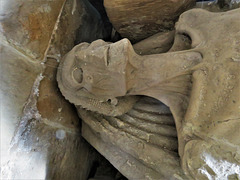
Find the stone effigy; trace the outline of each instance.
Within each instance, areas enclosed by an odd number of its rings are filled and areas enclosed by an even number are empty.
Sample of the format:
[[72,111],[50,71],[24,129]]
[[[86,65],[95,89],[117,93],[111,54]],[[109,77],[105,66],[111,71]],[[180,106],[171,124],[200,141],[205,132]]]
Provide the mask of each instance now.
[[[240,9],[222,13],[212,13],[199,9],[193,9],[182,14],[176,26],[175,41],[172,48],[166,53],[143,56],[136,54],[130,42],[126,38],[113,44],[98,40],[90,44],[83,43],[73,48],[61,62],[57,77],[59,87],[63,95],[72,103],[76,105],[79,115],[83,119],[82,135],[123,174],[130,179],[238,179],[240,172],[240,135],[238,131],[240,127],[240,23]],[[191,46],[187,45],[183,37],[190,40]]]

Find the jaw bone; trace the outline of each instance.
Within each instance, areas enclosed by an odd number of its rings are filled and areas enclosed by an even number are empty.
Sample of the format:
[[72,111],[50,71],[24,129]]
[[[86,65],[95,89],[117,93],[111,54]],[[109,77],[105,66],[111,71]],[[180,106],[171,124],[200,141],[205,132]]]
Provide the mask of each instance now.
[[[239,139],[240,134],[236,129],[240,127],[240,23],[240,9],[222,13],[211,13],[198,9],[193,9],[182,14],[176,26],[176,38],[185,34],[191,38],[191,49],[182,51],[151,55],[140,56],[135,53],[129,41],[125,39],[113,44],[106,43],[100,40],[90,44],[80,45],[74,48],[64,59],[61,63],[62,69],[58,73],[58,81],[60,89],[65,97],[71,102],[77,105],[85,106],[92,111],[111,116],[122,115],[131,109],[137,100],[134,95],[146,95],[159,100],[169,106],[175,120],[177,130],[179,146],[178,150],[181,160],[182,168],[189,178],[195,178],[199,179],[212,177],[223,178],[239,174]],[[183,177],[178,167],[177,158],[169,158],[168,163],[162,160],[166,154],[159,149],[159,155],[153,156],[144,151],[132,148],[122,148],[124,144],[119,135],[119,141],[113,142],[114,140],[103,136],[103,141],[112,143],[122,151],[127,152],[146,166],[150,167],[167,178],[171,173]],[[80,115],[88,126],[94,128],[89,117],[78,107]],[[85,103],[82,99],[93,99],[101,102],[98,109],[90,103]],[[229,164],[229,168],[224,171],[218,168],[223,161]],[[124,106],[124,110],[120,109],[117,114],[108,114],[112,109]],[[161,163],[167,164],[170,173],[164,172]],[[81,68],[80,73],[76,73],[80,78],[73,74],[75,68]],[[148,146],[148,150],[157,151],[154,147]],[[173,51],[177,49],[178,43],[174,43]],[[120,99],[124,99],[125,104],[121,106]],[[121,135],[121,129],[114,132]],[[132,143],[138,140],[130,138]],[[173,164],[176,160],[176,165],[172,166],[168,164]],[[108,103],[106,108],[102,103]],[[111,110],[104,111],[109,106]],[[216,164],[210,164],[211,159]],[[113,99],[113,103],[107,101]],[[158,176],[153,174],[152,178]],[[127,100],[132,97],[132,101]],[[105,123],[105,127],[110,126]],[[128,135],[124,138],[129,139]]]

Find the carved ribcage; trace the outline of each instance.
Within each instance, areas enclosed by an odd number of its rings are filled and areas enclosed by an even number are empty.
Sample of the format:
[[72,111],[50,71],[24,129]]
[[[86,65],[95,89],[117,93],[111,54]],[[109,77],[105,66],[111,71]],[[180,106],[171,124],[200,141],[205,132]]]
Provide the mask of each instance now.
[[121,116],[115,117],[109,117],[105,116],[105,118],[109,123],[113,127],[121,130],[145,141],[148,143],[173,151],[177,151],[177,136],[176,129],[174,124],[174,120],[170,111],[165,105],[158,101],[154,101],[153,99],[149,98],[142,98],[129,112]]
[[[148,97],[142,97],[136,103],[130,111],[120,116],[114,117],[102,115],[95,112],[87,111],[77,106],[79,114],[83,121],[83,125],[82,129],[84,138],[110,161],[114,165],[121,171],[119,168],[121,167],[117,154],[126,154],[119,159],[121,159],[128,156],[127,161],[133,157],[132,164],[136,165],[134,171],[138,169],[140,174],[145,175],[149,173],[152,174],[156,173],[156,177],[164,177],[166,170],[171,167],[173,171],[167,173],[177,174],[181,174],[179,162],[179,157],[177,151],[178,147],[177,134],[173,117],[168,107],[159,101]],[[111,151],[108,149],[114,149]],[[140,172],[145,171],[147,172]]]

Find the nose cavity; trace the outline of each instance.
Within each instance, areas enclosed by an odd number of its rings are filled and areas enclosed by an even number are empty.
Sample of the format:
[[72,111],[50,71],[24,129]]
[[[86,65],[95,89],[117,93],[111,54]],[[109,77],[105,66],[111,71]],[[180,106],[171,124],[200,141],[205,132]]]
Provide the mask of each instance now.
[[208,21],[205,20],[208,19],[212,18],[213,15],[214,17],[214,13],[211,13],[205,10],[199,9],[193,9],[184,13],[180,16],[179,20],[176,24],[175,29],[176,27],[176,34],[180,34],[189,36],[191,39],[191,48],[195,48],[200,45],[204,42],[208,40],[208,39],[205,38],[204,33],[208,28],[206,27],[209,27]]
[[83,72],[81,68],[76,67],[73,71],[72,74],[73,79],[78,83],[82,83],[83,79]]
[[169,51],[170,52],[180,51],[187,50],[192,48],[192,40],[190,36],[186,33],[177,33],[175,36],[173,45]]

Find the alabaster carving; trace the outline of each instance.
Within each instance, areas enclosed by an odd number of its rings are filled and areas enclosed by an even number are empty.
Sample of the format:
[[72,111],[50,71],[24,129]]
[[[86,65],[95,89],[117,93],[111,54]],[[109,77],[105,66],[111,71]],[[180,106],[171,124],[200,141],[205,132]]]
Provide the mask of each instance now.
[[[238,179],[240,172],[240,92],[240,9],[222,13],[212,13],[199,9],[193,9],[182,14],[176,24],[175,41],[171,49],[166,53],[147,55],[138,55],[129,41],[125,39],[115,43],[109,43],[99,40],[90,44],[83,43],[73,48],[61,61],[57,77],[59,86],[62,93],[70,102],[76,105],[79,115],[83,121],[82,133],[84,137],[122,173],[129,179]],[[188,43],[183,39],[188,39]]]

